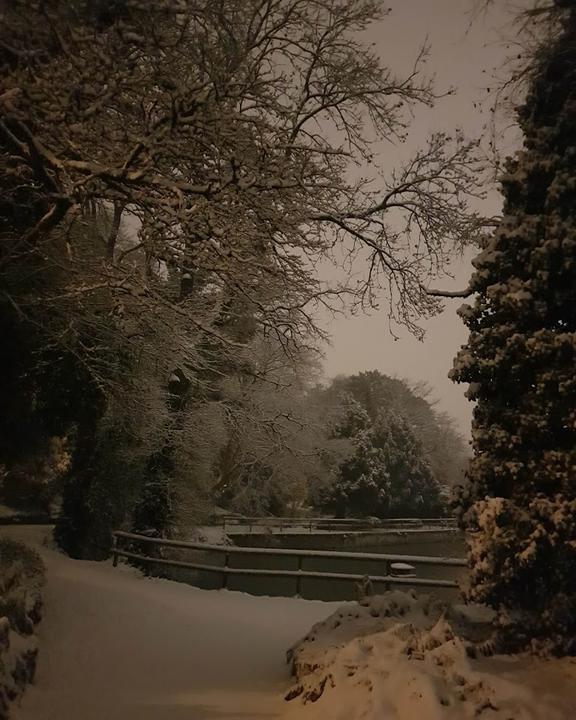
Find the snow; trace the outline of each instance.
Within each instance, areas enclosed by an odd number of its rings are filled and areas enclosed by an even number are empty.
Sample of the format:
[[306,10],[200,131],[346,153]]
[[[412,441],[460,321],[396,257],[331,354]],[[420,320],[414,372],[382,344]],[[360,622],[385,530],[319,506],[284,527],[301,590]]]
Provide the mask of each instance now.
[[[67,559],[42,543],[47,529],[11,527],[4,534],[36,543],[48,568],[44,619],[40,625],[37,681],[13,713],[13,720],[307,720],[570,720],[576,717],[576,662],[570,659],[550,660],[522,655],[471,658],[468,651],[471,641],[482,642],[489,637],[491,612],[480,606],[446,605],[433,597],[396,591],[345,605],[283,598],[261,598],[228,591],[205,591],[171,581],[144,578],[132,568]],[[292,646],[289,656],[296,677],[291,691],[285,650]]]
[[231,545],[233,544],[222,527],[216,526],[203,526],[190,531],[186,536],[186,540],[192,542],[205,543],[211,545]]
[[[277,717],[285,708],[283,697],[289,685],[289,669],[285,662],[285,650],[313,624],[333,611],[337,604],[295,599],[255,597],[229,591],[205,591],[175,582],[144,578],[128,567],[112,568],[110,563],[73,561],[42,545],[41,553],[48,568],[44,618],[39,629],[40,649],[36,685],[28,690],[19,709],[13,713],[13,720],[211,720],[253,720]],[[9,528],[4,531],[12,537],[26,537],[42,544],[41,528]]]
[[309,634],[290,651],[295,677],[295,685],[288,695],[290,709],[285,720],[473,720],[572,720],[576,715],[576,661],[569,659],[544,659],[526,655],[471,658],[468,650],[472,642],[483,643],[490,637],[491,612],[480,606],[445,605],[429,596],[395,592],[345,605],[324,621],[313,627]]

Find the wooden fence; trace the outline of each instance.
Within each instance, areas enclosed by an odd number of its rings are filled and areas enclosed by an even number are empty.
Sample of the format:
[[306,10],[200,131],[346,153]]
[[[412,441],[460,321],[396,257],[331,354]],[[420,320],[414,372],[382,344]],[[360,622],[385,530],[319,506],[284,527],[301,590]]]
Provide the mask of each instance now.
[[[395,574],[393,564],[400,563],[417,566],[422,565],[463,568],[468,563],[460,558],[370,553],[361,553],[263,548],[247,548],[153,538],[128,532],[119,531],[114,533],[113,563],[116,567],[119,557],[139,562],[149,574],[157,566],[184,568],[203,572],[220,574],[222,578],[221,588],[227,588],[230,576],[241,576],[275,578],[295,578],[295,595],[300,596],[302,592],[302,580],[307,579],[326,581],[342,580],[360,582],[370,581],[373,586],[382,586],[388,590],[394,585],[416,587],[457,588],[459,584],[454,580],[436,578],[408,577]],[[327,572],[305,569],[305,562],[312,559],[341,560],[353,561],[359,571],[367,560],[382,563],[383,575],[368,575],[364,572]],[[155,556],[142,552],[140,548],[149,546],[156,548],[168,548],[215,553],[222,556],[222,565],[216,565]],[[230,562],[233,556],[281,558],[294,558],[296,569],[231,567]],[[129,545],[136,545],[137,551]]]

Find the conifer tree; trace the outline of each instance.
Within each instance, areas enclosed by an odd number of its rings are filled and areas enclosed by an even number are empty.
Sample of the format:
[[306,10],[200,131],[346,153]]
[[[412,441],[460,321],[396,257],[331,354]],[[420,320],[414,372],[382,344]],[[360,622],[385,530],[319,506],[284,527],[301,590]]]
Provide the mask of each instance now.
[[[389,412],[380,414],[372,424],[369,420],[367,414],[362,412],[357,403],[350,404],[348,416],[353,420],[347,425],[353,430],[351,437],[355,452],[341,464],[338,477],[327,498],[326,506],[340,515],[388,517],[412,515],[419,516],[428,516],[438,513],[440,505],[439,486],[423,453],[422,447],[411,426],[401,414]],[[363,428],[358,421],[364,418],[365,422]]]
[[505,201],[502,223],[476,260],[470,289],[478,295],[473,306],[465,305],[458,311],[471,331],[468,342],[458,354],[451,376],[456,381],[470,383],[468,398],[477,401],[473,422],[474,457],[469,468],[469,480],[460,497],[461,524],[467,532],[471,570],[469,597],[499,609],[498,639],[509,650],[536,644],[560,653],[573,651],[576,634],[576,95],[576,2],[555,2],[556,21],[561,20],[555,41],[536,54],[526,100],[518,115],[524,138],[523,149],[509,162],[501,183]]

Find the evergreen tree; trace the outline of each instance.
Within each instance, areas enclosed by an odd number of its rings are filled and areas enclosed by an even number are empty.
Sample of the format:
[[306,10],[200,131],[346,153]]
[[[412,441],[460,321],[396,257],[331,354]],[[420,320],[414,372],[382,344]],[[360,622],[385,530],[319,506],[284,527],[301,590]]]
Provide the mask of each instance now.
[[500,643],[512,649],[545,643],[560,653],[573,649],[576,632],[576,131],[576,8],[573,0],[563,18],[562,29],[555,42],[539,52],[525,104],[518,112],[525,146],[509,164],[501,185],[506,203],[502,223],[476,261],[470,290],[478,294],[474,306],[464,305],[459,312],[470,329],[468,344],[459,352],[451,376],[456,381],[470,383],[468,398],[477,401],[473,423],[474,457],[469,468],[469,482],[460,494],[461,524],[468,534],[471,570],[469,598],[498,608]]
[[[373,424],[364,425],[353,438],[355,453],[341,464],[338,478],[326,499],[326,505],[340,516],[351,515],[386,517],[409,515],[423,516],[439,512],[439,487],[428,464],[424,458],[421,446],[409,423],[399,414],[380,414]],[[363,415],[353,403],[349,413],[354,419],[352,426],[358,427],[357,420]]]
[[[172,495],[170,488],[169,477],[158,471],[144,482],[141,495],[134,509],[133,516],[133,533],[149,534],[159,537],[165,537],[169,535],[173,518]],[[150,551],[149,546],[145,550]]]
[[[147,468],[146,475],[141,491],[140,496],[134,506],[132,520],[132,532],[153,537],[165,538],[170,536],[174,519],[173,494],[171,487],[171,476],[164,471],[170,469],[169,465],[163,468],[162,456],[157,456],[152,459]],[[149,557],[164,557],[164,547],[136,541],[129,544],[131,552]],[[134,559],[129,561],[148,575],[151,570],[149,562]]]
[[131,456],[130,451],[134,443],[134,438],[130,436],[126,429],[103,420],[97,410],[103,401],[87,397],[85,405],[85,413],[76,427],[72,441],[75,448],[71,463],[62,483],[62,506],[54,531],[54,537],[59,546],[73,558],[101,560],[109,557],[113,531],[120,528],[122,523],[133,507],[137,498],[141,492],[143,471],[142,462]]
[[362,424],[368,425],[375,422],[380,415],[392,413],[400,415],[407,420],[422,446],[422,451],[431,467],[436,481],[445,486],[451,487],[461,482],[464,476],[464,468],[469,454],[466,442],[455,428],[451,417],[435,409],[435,402],[430,398],[431,390],[424,382],[411,384],[407,381],[387,376],[373,369],[350,376],[340,376],[334,379],[328,388],[316,394],[315,402],[345,411],[336,423],[332,422],[333,434],[337,437],[351,437],[354,433],[350,423],[359,429]]

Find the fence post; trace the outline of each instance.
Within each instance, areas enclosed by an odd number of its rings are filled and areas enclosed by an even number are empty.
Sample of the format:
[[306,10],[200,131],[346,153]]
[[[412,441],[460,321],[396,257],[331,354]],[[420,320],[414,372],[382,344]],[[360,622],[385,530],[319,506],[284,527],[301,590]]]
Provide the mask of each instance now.
[[[388,577],[390,576],[390,564],[387,558],[384,562],[385,576]],[[385,583],[385,591],[387,592],[391,590],[391,584],[388,580]]]
[[229,551],[225,553],[224,565],[223,578],[222,589],[227,589],[228,587],[228,572],[230,555]]
[[117,567],[118,563],[118,556],[117,552],[118,548],[118,539],[116,535],[117,534],[113,534],[112,548],[113,566],[113,567]]
[[148,558],[143,564],[143,573],[145,577],[150,577],[151,575],[151,566],[150,561]]
[[[144,563],[144,567],[143,572],[146,577],[150,577],[152,573],[152,556],[155,551],[154,548],[154,544],[150,542],[150,545],[146,544],[145,545],[146,550],[139,550],[146,554],[147,558]],[[147,550],[148,547],[150,547],[150,551]],[[150,554],[147,553],[150,552]]]
[[[297,579],[296,592],[296,597],[301,597],[302,589],[302,576],[298,575]],[[303,556],[298,556],[298,573],[301,573],[303,564]]]

